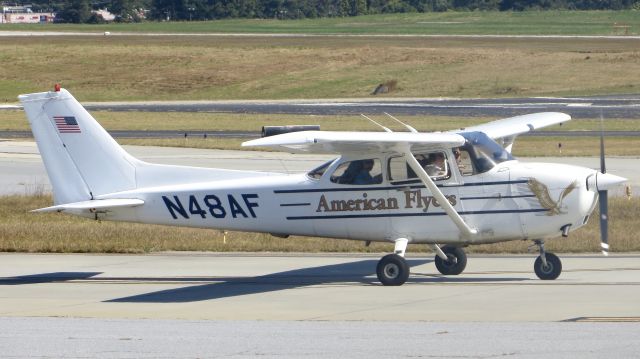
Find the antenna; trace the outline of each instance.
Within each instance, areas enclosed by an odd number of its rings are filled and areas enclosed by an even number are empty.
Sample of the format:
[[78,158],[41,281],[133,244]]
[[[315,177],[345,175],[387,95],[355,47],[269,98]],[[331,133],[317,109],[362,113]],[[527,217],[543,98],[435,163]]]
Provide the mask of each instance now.
[[404,123],[398,119],[388,113],[384,112],[384,114],[401,124],[407,128],[410,132],[415,133],[419,133],[416,129],[409,125]]
[[394,132],[388,128],[384,126],[372,119],[363,114],[361,114],[361,116],[368,120],[372,122],[376,125],[380,127],[386,132]]

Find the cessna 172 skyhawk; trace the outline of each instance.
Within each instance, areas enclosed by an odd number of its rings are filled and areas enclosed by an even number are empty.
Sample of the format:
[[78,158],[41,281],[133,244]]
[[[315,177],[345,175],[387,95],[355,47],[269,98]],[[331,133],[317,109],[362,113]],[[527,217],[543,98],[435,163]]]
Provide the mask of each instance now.
[[[562,270],[558,256],[545,252],[543,240],[568,234],[586,223],[600,196],[603,222],[606,226],[606,190],[627,180],[617,176],[598,171],[569,165],[519,162],[510,153],[515,136],[538,128],[569,121],[571,116],[560,113],[540,113],[510,118],[451,132],[421,133],[407,125],[409,132],[341,132],[309,131],[285,133],[244,142],[244,147],[263,146],[292,152],[339,153],[339,157],[303,174],[286,174],[149,164],[127,154],[69,92],[57,86],[55,91],[20,96],[53,188],[54,206],[37,210],[41,212],[58,211],[95,219],[270,233],[276,235],[302,235],[394,243],[394,253],[384,256],[377,265],[377,276],[383,285],[402,285],[407,279],[410,271],[404,256],[408,243],[429,244],[436,253],[435,265],[443,275],[458,275],[465,269],[467,259],[462,247],[475,244],[528,239],[539,247],[540,255],[533,266],[540,279],[556,279]],[[602,249],[605,255],[609,245],[603,235]]]

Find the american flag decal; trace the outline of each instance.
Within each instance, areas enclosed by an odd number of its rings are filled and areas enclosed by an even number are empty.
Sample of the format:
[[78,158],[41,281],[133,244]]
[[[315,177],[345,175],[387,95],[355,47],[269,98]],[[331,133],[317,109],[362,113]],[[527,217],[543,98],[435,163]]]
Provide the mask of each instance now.
[[60,133],[81,133],[81,130],[74,116],[54,116],[53,118],[55,122],[57,128]]

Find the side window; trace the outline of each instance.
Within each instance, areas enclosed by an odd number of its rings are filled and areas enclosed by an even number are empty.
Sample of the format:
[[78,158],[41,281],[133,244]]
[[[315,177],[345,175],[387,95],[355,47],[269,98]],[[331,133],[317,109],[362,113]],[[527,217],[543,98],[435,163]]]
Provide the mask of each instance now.
[[400,181],[414,178],[418,178],[417,177],[413,170],[409,167],[404,157],[400,156],[395,157],[391,157],[389,160],[389,179],[393,181]]
[[471,157],[469,153],[466,149],[460,148],[454,148],[453,150],[454,156],[456,160],[456,163],[462,176],[467,176],[472,175],[476,173],[474,170],[473,163]]
[[382,177],[380,160],[376,159],[363,159],[365,160],[360,160],[345,162],[338,166],[331,176],[331,182],[342,184],[357,185],[378,184],[382,182]]
[[[441,151],[435,151],[437,152],[421,153],[414,154],[415,158],[420,164],[428,175],[434,180],[441,180],[450,178],[450,171],[445,153]],[[397,181],[419,179],[416,174],[407,163],[404,157],[399,156],[390,158],[389,163],[389,176],[391,181]]]

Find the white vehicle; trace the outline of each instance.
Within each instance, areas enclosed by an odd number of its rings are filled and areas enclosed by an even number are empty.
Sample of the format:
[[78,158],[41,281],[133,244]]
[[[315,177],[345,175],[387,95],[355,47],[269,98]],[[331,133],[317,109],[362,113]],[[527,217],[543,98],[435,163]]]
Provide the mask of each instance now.
[[404,256],[408,243],[429,244],[436,253],[435,265],[443,275],[462,274],[467,261],[463,246],[517,240],[531,240],[539,247],[540,255],[533,266],[540,279],[556,279],[561,271],[561,263],[557,256],[544,251],[544,240],[567,234],[587,223],[600,195],[603,230],[602,252],[607,253],[606,226],[606,190],[627,180],[603,171],[569,165],[519,162],[509,152],[516,136],[538,128],[569,121],[571,116],[560,113],[540,113],[515,117],[447,133],[419,133],[408,125],[409,132],[343,132],[309,131],[285,133],[245,142],[243,146],[264,146],[291,152],[336,153],[340,156],[307,173],[287,174],[150,164],[136,159],[123,150],[70,93],[59,87],[54,91],[20,96],[53,188],[54,206],[37,210],[41,212],[58,211],[95,219],[269,233],[280,236],[297,235],[395,243],[394,252],[383,257],[377,265],[377,276],[383,285],[402,285],[407,279],[410,271]]

